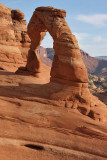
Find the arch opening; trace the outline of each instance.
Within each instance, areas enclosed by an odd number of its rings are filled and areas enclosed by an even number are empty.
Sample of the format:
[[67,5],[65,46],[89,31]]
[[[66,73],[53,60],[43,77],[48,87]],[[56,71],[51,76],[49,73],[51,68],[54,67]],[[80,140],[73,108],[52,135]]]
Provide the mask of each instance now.
[[40,47],[38,48],[37,53],[39,56],[39,57],[44,64],[50,67],[52,66],[52,63],[54,55],[53,42],[53,40],[50,34],[48,33],[50,32],[46,32],[46,35],[42,41]]

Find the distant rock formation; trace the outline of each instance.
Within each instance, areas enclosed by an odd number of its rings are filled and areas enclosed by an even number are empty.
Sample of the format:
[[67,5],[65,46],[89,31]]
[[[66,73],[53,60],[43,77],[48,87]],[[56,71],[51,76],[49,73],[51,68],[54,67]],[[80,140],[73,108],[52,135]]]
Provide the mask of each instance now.
[[19,10],[13,10],[1,4],[0,5],[0,68],[12,71],[16,71],[18,67],[22,65],[23,66],[25,65],[26,57],[27,57],[28,49],[30,44],[30,40],[27,34],[27,31],[26,20],[22,20],[24,19],[24,13],[23,13]]
[[96,57],[92,57],[87,53],[82,50],[80,50],[82,57],[83,60],[85,64],[88,71],[88,73],[90,73],[95,74],[99,76],[99,75],[105,77],[107,80],[107,60],[105,59],[106,60],[102,59],[99,59],[99,61]]
[[41,61],[45,64],[50,67],[52,66],[52,60],[47,56],[47,52],[46,48],[45,48],[41,46],[40,46],[37,51],[37,55],[38,54]]
[[28,34],[31,39],[31,44],[27,60],[27,64],[24,70],[30,72],[30,73],[35,75],[41,72],[41,63],[40,59],[37,54],[37,50],[41,43],[41,42],[46,34],[47,30],[53,38],[54,42],[53,47],[55,51],[55,53],[53,61],[50,76],[51,74],[51,82],[49,83],[56,83],[53,85],[60,85],[60,91],[53,93],[50,95],[50,99],[61,101],[66,101],[65,106],[68,107],[79,110],[81,113],[89,116],[94,119],[103,120],[107,119],[107,110],[105,105],[94,96],[91,94],[88,88],[88,77],[86,68],[82,60],[81,55],[77,41],[75,37],[72,33],[69,27],[64,18],[66,14],[65,10],[62,10],[56,9],[52,7],[38,7],[34,12],[28,25]]
[[94,73],[95,72],[97,67],[98,67],[99,62],[96,58],[92,57],[87,53],[81,49],[80,48],[81,55],[86,67],[88,71],[88,73]]
[[99,60],[107,60],[107,56],[96,56],[95,58]]

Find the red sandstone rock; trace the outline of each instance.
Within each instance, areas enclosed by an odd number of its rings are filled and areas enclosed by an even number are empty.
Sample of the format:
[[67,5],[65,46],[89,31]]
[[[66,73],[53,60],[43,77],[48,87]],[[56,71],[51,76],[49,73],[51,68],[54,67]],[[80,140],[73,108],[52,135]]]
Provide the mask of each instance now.
[[[71,81],[82,82],[88,82],[88,78],[86,68],[82,60],[81,55],[77,41],[75,37],[72,33],[64,18],[66,14],[62,14],[67,12],[63,11],[65,10],[61,10],[55,9],[51,7],[41,7],[36,9],[28,25],[28,30],[29,38],[30,36],[32,42],[31,45],[31,50],[36,50],[36,52],[38,48],[47,31],[50,33],[54,41],[54,46],[55,54],[51,71],[51,80],[54,79],[59,79],[60,82],[60,79]],[[30,68],[28,63],[27,62],[27,67],[29,71],[32,71],[28,68]]]
[[24,19],[23,21],[24,15],[20,10],[13,10],[4,6],[5,5],[0,4],[0,66],[1,68],[13,71],[16,71],[18,67],[22,65],[23,67],[25,64],[26,58],[27,56],[30,43],[30,40],[27,34],[27,31],[26,22]]
[[[40,7],[36,9],[28,25],[28,32],[29,36],[31,39],[31,50],[35,50],[37,52],[38,47],[39,47],[41,42],[45,35],[47,31],[50,33],[54,41],[54,46],[55,54],[51,71],[51,80],[56,78],[60,80],[61,79],[70,81],[83,82],[88,82],[88,78],[86,68],[82,60],[81,55],[77,41],[75,37],[72,33],[64,18],[66,16],[66,12],[63,10],[53,9],[55,8],[49,7]],[[27,62],[27,68],[30,72],[31,70],[29,66],[29,65]]]
[[12,19],[20,21],[20,20],[24,19],[24,13],[23,13],[19,10],[13,10],[12,9],[11,14]]

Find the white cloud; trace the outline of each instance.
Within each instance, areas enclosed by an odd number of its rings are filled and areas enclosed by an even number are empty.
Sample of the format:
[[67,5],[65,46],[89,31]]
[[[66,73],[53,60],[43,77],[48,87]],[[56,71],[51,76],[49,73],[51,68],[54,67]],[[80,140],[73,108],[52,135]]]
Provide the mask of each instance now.
[[87,52],[88,53],[92,56],[94,57],[95,56],[107,56],[107,45],[105,43],[101,44],[99,42],[99,45],[95,43],[92,44],[92,43],[88,44],[80,44],[80,48]]
[[73,33],[76,37],[78,41],[81,41],[90,36],[88,33],[79,33],[73,32]]
[[97,44],[98,43],[103,44],[107,44],[107,38],[103,37],[105,36],[97,35],[99,36],[92,37],[93,42]]
[[94,42],[97,43],[104,41],[103,40],[102,36],[98,35],[100,36],[95,36],[93,39]]
[[75,33],[75,32],[72,34],[76,35],[77,41],[78,39],[79,46],[80,48],[87,52],[92,56],[96,56],[107,55],[107,38],[105,36],[99,35],[95,35],[93,36],[92,34],[84,33]]
[[80,15],[76,16],[76,19],[81,21],[92,25],[101,27],[107,25],[107,14],[94,14],[92,15]]

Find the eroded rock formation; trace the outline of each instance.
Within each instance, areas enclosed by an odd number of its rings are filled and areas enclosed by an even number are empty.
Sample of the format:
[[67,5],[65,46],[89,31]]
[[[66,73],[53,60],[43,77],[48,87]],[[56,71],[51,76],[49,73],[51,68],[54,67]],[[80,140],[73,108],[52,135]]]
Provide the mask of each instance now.
[[24,13],[23,13],[19,10],[13,10],[1,4],[0,5],[0,68],[12,71],[18,70],[16,69],[20,66],[24,66],[25,65],[24,61],[26,61],[26,59],[30,43],[30,40],[27,34],[26,20],[22,20],[24,19]]
[[[34,68],[35,68],[35,72],[39,72],[37,70],[36,64],[40,63],[37,56],[37,50],[40,45],[40,44],[46,33],[48,31],[52,37],[54,41],[54,45],[53,47],[55,51],[55,54],[51,71],[51,78],[52,80],[63,81],[68,81],[68,83],[73,83],[70,81],[77,82],[88,82],[88,78],[86,68],[82,60],[81,55],[77,41],[75,37],[72,33],[69,27],[64,18],[65,16],[66,18],[66,11],[62,10],[55,9],[51,7],[41,7],[36,9],[28,25],[28,32],[29,36],[31,39],[31,46],[30,48],[28,60],[27,67],[28,70],[34,72]],[[34,56],[35,54],[37,58],[30,58]]]
[[61,10],[50,7],[38,7],[34,12],[28,25],[28,34],[31,39],[31,44],[29,52],[28,57],[26,68],[28,71],[35,74],[40,72],[40,69],[41,63],[38,56],[37,55],[37,50],[41,43],[47,31],[49,32],[52,37],[54,41],[53,47],[55,51],[55,54],[52,66],[51,73],[51,83],[56,83],[63,84],[60,86],[60,90],[54,93],[50,94],[50,99],[65,101],[65,107],[67,107],[77,109],[82,113],[96,119],[100,120],[107,119],[107,111],[106,106],[90,93],[88,87],[88,77],[86,68],[82,60],[81,55],[77,41],[75,37],[72,33],[69,27],[64,18],[66,14],[65,10]]

